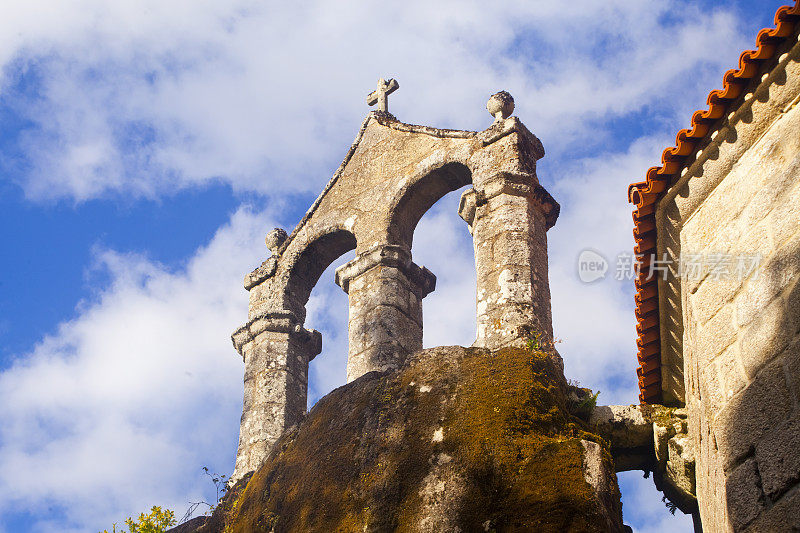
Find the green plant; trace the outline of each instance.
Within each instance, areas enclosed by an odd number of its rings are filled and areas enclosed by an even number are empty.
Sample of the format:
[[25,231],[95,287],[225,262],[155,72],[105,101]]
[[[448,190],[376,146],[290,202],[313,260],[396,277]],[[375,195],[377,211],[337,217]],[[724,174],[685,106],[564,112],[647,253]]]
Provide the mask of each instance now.
[[[136,521],[129,517],[125,521],[129,533],[163,533],[168,528],[175,525],[176,521],[174,516],[174,512],[168,509],[163,509],[158,506],[153,506],[149,514],[141,513]],[[112,524],[112,533],[117,533],[116,524]],[[103,533],[109,533],[106,529]],[[125,533],[121,531],[118,533]]]
[[570,410],[574,415],[588,422],[588,420],[597,404],[597,399],[600,393],[599,391],[594,393],[589,389],[573,386],[573,393]]
[[677,504],[676,504],[672,502],[665,496],[662,497],[662,502],[664,502],[666,507],[673,516],[678,508]]
[[202,506],[207,507],[204,514],[210,514],[220,502],[226,493],[229,487],[229,477],[227,476],[211,472],[208,467],[204,466],[202,469],[205,475],[211,478],[216,490],[216,499],[214,505],[204,501],[194,502],[188,502],[191,504],[180,521],[181,524],[191,519],[198,508]]
[[542,348],[541,344],[540,335],[536,332],[532,332],[530,337],[527,339],[526,344],[527,349],[532,352],[540,350]]
[[597,403],[597,399],[601,391],[596,392],[596,393],[588,395],[579,402],[576,407],[579,411],[592,413],[590,412],[596,407]]

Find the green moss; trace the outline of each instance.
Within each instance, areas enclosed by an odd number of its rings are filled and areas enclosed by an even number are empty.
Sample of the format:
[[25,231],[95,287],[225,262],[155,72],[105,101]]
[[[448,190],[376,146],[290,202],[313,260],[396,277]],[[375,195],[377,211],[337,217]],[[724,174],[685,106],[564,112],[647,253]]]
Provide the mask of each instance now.
[[[587,431],[582,421],[569,414],[568,387],[559,367],[542,351],[510,348],[492,352],[476,349],[449,348],[420,352],[398,373],[368,375],[323,397],[300,426],[282,437],[268,460],[241,490],[231,492],[215,514],[216,523],[207,532],[310,531],[362,531],[366,523],[374,531],[412,531],[426,512],[422,489],[433,468],[432,459],[446,453],[461,474],[464,494],[455,513],[462,531],[482,531],[487,520],[496,531],[527,530],[534,527],[540,531],[604,531],[607,527],[583,473],[581,439],[603,441]],[[431,439],[435,431],[441,429],[444,439]],[[431,388],[421,392],[421,383]]]
[[462,364],[462,376],[456,401],[448,412],[444,445],[448,452],[458,456],[481,483],[475,484],[470,507],[462,510],[462,529],[474,530],[486,520],[486,509],[492,509],[491,524],[503,531],[536,526],[539,531],[591,531],[604,521],[594,514],[593,492],[584,477],[581,439],[600,441],[598,437],[586,431],[581,421],[570,415],[568,407],[568,385],[551,357],[546,352],[509,348],[495,352],[488,357],[467,357]]
[[674,407],[670,407],[654,404],[643,404],[642,409],[643,415],[652,422],[662,426],[668,426],[679,420],[675,413],[678,408]]

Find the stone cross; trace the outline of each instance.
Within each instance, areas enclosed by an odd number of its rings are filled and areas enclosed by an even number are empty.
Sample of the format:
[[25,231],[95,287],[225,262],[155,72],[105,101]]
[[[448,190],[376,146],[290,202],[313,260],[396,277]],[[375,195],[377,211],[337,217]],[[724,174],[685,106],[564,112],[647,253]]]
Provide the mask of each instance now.
[[399,83],[393,78],[388,80],[388,82],[381,78],[378,83],[376,90],[370,93],[367,97],[367,103],[371,106],[377,104],[377,110],[379,111],[388,112],[388,95],[395,91],[399,88]]

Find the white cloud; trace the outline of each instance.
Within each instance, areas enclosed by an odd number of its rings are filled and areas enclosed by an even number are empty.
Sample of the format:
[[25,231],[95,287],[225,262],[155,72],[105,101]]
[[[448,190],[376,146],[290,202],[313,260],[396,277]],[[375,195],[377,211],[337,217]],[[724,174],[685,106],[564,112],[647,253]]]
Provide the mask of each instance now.
[[98,530],[158,503],[183,512],[189,498],[209,497],[211,485],[199,470],[204,465],[228,474],[235,451],[241,405],[243,364],[228,340],[231,332],[247,318],[247,296],[241,284],[242,274],[257,263],[269,217],[240,209],[180,271],[171,272],[143,257],[99,250],[98,261],[113,281],[72,321],[66,322],[0,375],[0,472],[0,514],[29,509],[46,522],[42,507],[47,503],[65,514],[57,524],[39,524],[43,531]]
[[679,510],[672,515],[662,500],[663,494],[656,489],[652,479],[645,479],[640,471],[618,473],[618,479],[623,496],[623,514],[625,523],[632,526],[634,533],[672,533],[678,531],[693,531],[693,523],[690,515],[685,515]]
[[476,277],[472,239],[466,223],[457,215],[461,189],[444,197],[421,219],[414,234],[413,257],[416,263],[427,268],[437,276],[436,290],[423,299],[424,347],[432,347],[446,345],[471,345],[476,337],[475,293]]
[[306,327],[319,330],[323,335],[323,351],[310,363],[308,401],[309,405],[313,405],[320,398],[335,388],[346,383],[346,366],[348,354],[348,298],[346,293],[333,282],[335,269],[353,258],[355,252],[350,252],[333,262],[326,270],[313,290],[307,306]]
[[[633,222],[625,194],[627,184],[644,174],[663,148],[663,139],[642,138],[623,153],[604,153],[598,156],[575,161],[563,167],[564,177],[554,180],[551,192],[562,205],[561,217],[548,234],[550,257],[550,275],[555,335],[563,341],[558,348],[565,360],[565,371],[568,376],[595,390],[601,390],[601,403],[637,403],[635,324],[633,301],[633,280],[616,280],[618,254],[633,254]],[[577,270],[577,258],[583,249],[595,249],[610,263],[605,279],[588,284],[580,282]]]
[[[19,142],[32,167],[16,176],[30,198],[83,200],[110,195],[156,196],[218,180],[229,181],[237,190],[273,193],[316,190],[326,180],[367,109],[363,99],[379,76],[396,76],[403,89],[391,98],[391,108],[405,121],[481,129],[490,123],[483,107],[488,93],[505,87],[517,96],[518,112],[556,154],[572,146],[604,143],[612,133],[603,121],[654,105],[670,116],[686,110],[686,98],[663,98],[678,88],[690,94],[696,83],[713,83],[707,75],[694,82],[685,74],[701,64],[731,65],[743,43],[735,32],[735,19],[721,10],[706,16],[686,2],[617,0],[609,2],[510,2],[502,8],[477,2],[325,3],[190,2],[73,0],[68,2],[41,1],[5,4],[0,22],[0,97],[35,123]],[[26,72],[34,81],[22,95],[14,90],[14,83]]]

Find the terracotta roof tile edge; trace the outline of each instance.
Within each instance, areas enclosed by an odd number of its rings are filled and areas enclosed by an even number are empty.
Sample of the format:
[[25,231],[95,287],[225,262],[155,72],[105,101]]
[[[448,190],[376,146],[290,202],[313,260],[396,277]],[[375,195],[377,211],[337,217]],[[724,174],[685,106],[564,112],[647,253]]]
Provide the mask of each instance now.
[[651,254],[656,254],[655,204],[668,188],[671,180],[679,174],[687,163],[687,157],[693,153],[710,132],[712,124],[727,114],[729,105],[739,97],[746,86],[761,71],[761,62],[772,58],[777,48],[793,33],[800,18],[800,0],[795,0],[794,5],[780,7],[775,14],[775,27],[762,29],[756,36],[757,49],[744,51],[740,56],[738,68],[727,71],[723,77],[723,89],[711,91],[707,99],[708,109],[696,111],[691,118],[691,128],[680,130],[676,136],[676,145],[663,150],[661,166],[652,167],[647,172],[644,181],[631,184],[628,188],[628,200],[637,207],[633,212],[634,225],[635,253],[641,257],[639,272],[636,280],[637,354],[639,365],[637,370],[641,403],[657,403],[662,401],[661,376],[660,331],[657,276],[649,275],[645,268]]

